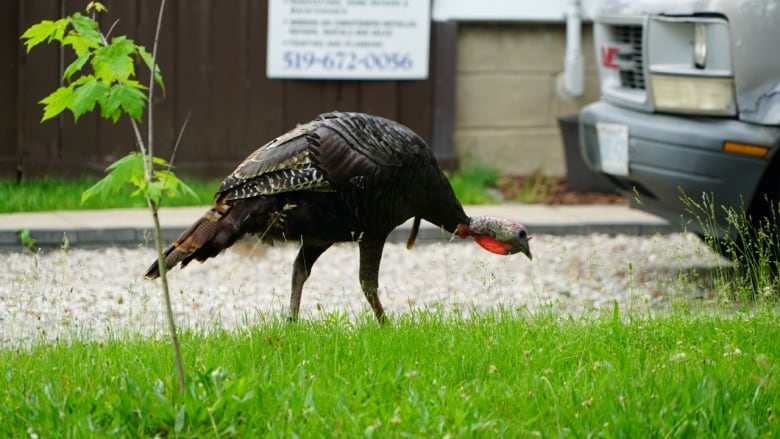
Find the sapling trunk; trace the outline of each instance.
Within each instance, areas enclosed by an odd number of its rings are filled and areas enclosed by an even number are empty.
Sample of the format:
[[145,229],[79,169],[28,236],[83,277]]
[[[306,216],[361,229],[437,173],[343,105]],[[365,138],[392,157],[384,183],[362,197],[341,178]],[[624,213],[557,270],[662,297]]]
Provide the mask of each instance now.
[[167,268],[163,251],[163,245],[158,207],[151,199],[147,198],[148,203],[152,214],[154,229],[154,238],[158,261],[161,283],[161,287],[165,303],[167,321],[173,347],[176,371],[178,379],[179,389],[183,394],[185,390],[185,375],[176,326],[170,295],[169,285],[167,279]]
[[[167,278],[167,268],[163,251],[163,245],[161,229],[159,218],[159,205],[147,195],[147,203],[152,214],[154,229],[154,238],[160,272],[161,288],[165,304],[166,317],[174,353],[174,359],[180,392],[184,393],[186,388],[185,375],[176,325],[170,295],[170,291]],[[160,31],[166,0],[161,0],[152,49],[152,60],[150,68],[150,83],[147,95],[148,108],[147,145],[146,151],[148,159],[143,161],[148,164],[146,171],[147,183],[151,184],[154,178],[153,127],[153,100],[155,80],[156,58]],[[136,133],[140,134],[138,129],[134,129]]]

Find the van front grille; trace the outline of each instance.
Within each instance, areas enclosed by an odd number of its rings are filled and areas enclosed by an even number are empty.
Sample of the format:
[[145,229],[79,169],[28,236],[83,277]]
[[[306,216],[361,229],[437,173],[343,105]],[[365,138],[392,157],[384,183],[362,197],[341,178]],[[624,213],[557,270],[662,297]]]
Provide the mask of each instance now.
[[643,27],[640,25],[612,25],[611,28],[612,41],[619,49],[615,56],[615,62],[618,66],[621,84],[622,87],[632,89],[645,90],[646,86],[643,57],[642,44]]

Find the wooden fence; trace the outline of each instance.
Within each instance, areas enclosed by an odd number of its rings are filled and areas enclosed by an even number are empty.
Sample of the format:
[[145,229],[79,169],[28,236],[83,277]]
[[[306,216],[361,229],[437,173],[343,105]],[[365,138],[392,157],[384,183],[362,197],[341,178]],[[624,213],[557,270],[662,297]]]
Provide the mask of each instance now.
[[[183,122],[190,118],[174,163],[181,174],[206,178],[222,176],[231,171],[249,152],[281,133],[326,111],[336,110],[374,113],[403,122],[426,139],[444,165],[451,168],[456,163],[452,143],[454,124],[454,85],[456,25],[452,23],[432,23],[429,80],[420,81],[333,81],[273,80],[266,77],[267,2],[263,0],[168,0],[158,54],[167,92],[154,98],[155,153],[168,158]],[[75,125],[70,114],[40,124],[42,108],[38,101],[59,86],[62,70],[73,57],[54,45],[37,48],[27,55],[18,36],[28,27],[44,19],[52,19],[84,9],[88,0],[7,0],[0,3],[0,173],[0,178],[22,179],[45,176],[71,177],[102,172],[105,166],[134,148],[131,129],[126,119],[115,125],[92,114],[82,117]],[[112,34],[124,34],[151,48],[160,2],[149,0],[105,0],[109,12],[101,18],[105,30],[115,23]]]

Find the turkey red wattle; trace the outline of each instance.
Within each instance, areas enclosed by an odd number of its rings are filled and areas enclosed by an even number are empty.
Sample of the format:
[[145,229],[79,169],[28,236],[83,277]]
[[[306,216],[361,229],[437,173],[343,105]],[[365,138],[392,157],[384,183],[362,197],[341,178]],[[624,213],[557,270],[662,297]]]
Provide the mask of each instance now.
[[474,241],[483,248],[488,251],[495,254],[502,255],[508,255],[511,245],[507,243],[499,241],[491,237],[487,236],[475,236]]
[[532,259],[529,244],[530,237],[527,232],[524,226],[518,222],[510,219],[491,217],[474,217],[469,220],[469,225],[461,224],[457,226],[456,233],[459,237],[464,238],[468,236],[472,236],[477,244],[486,250],[495,254],[504,255],[509,255],[521,252],[526,255],[529,259]]

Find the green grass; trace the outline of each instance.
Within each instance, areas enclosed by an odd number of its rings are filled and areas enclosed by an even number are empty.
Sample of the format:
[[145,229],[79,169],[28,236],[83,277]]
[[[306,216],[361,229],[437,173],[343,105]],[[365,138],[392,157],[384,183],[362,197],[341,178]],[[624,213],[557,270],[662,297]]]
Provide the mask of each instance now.
[[498,172],[494,169],[486,167],[476,167],[462,170],[460,172],[448,174],[449,181],[456,195],[462,204],[468,204],[472,205],[481,204],[495,204],[501,200],[487,190],[495,187],[499,176]]
[[[96,183],[98,179],[94,177],[83,177],[73,180],[50,178],[27,181],[22,183],[6,180],[0,180],[0,213],[27,212],[62,210],[124,208],[146,207],[145,202],[141,197],[130,197],[131,189],[108,198],[94,197],[82,205],[80,201],[82,192]],[[484,168],[453,174],[450,178],[456,193],[463,204],[486,204],[499,201],[486,190],[495,185],[497,175],[496,171]],[[163,207],[178,206],[193,206],[210,204],[220,181],[216,180],[206,182],[184,178],[185,183],[196,193],[196,197],[183,195],[176,198],[168,198],[163,201]]]
[[[81,196],[82,192],[97,182],[97,178],[84,177],[79,179],[71,180],[49,178],[18,183],[7,180],[0,180],[0,213],[49,211],[54,210],[124,208],[147,207],[144,199],[140,197],[130,197],[132,191],[128,185],[128,190],[106,198],[94,197],[81,204]],[[214,193],[219,185],[219,181],[202,182],[194,179],[185,179],[188,185],[196,193],[197,197],[184,195],[176,198],[166,198],[163,202],[163,206],[185,206],[211,204]]]
[[780,364],[780,327],[777,313],[768,307],[750,314],[725,315],[678,311],[663,317],[631,319],[614,314],[579,320],[563,319],[547,314],[496,313],[465,317],[421,313],[397,318],[390,326],[380,328],[371,320],[351,322],[339,317],[290,325],[274,320],[234,332],[184,333],[181,340],[189,379],[185,395],[177,393],[168,342],[130,336],[103,342],[70,341],[0,351],[0,437],[99,437],[112,436],[225,437],[553,437],[764,437],[780,433],[776,414],[780,407],[778,368]]
[[704,194],[699,201],[685,194],[680,195],[687,212],[703,233],[702,238],[709,247],[732,261],[734,266],[720,268],[714,273],[715,281],[720,290],[739,300],[761,300],[765,298],[777,297],[780,290],[780,225],[777,220],[780,216],[780,205],[774,200],[765,200],[768,205],[767,216],[754,216],[743,206],[737,208],[720,206],[715,202],[713,194]]

